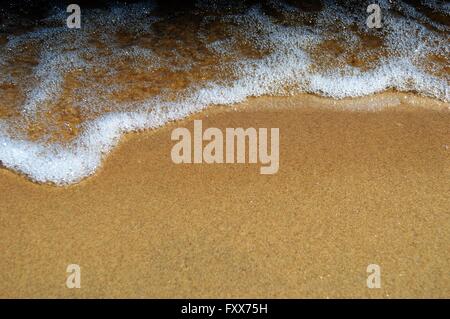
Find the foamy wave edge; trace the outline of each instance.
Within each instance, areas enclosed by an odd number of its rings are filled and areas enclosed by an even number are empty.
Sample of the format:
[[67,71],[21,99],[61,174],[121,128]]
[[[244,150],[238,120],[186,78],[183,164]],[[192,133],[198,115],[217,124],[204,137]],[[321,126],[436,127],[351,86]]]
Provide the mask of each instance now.
[[[123,134],[130,132],[160,127],[172,120],[177,120],[214,105],[232,105],[243,101],[249,97],[268,95],[285,96],[282,87],[294,85],[298,87],[295,93],[311,93],[336,99],[364,96],[392,89],[402,92],[416,91],[420,94],[446,102],[450,100],[447,81],[433,76],[417,68],[407,58],[392,58],[383,62],[380,66],[370,71],[349,76],[318,74],[312,74],[308,72],[311,62],[309,56],[304,52],[295,48],[292,44],[301,40],[309,34],[297,33],[293,39],[288,30],[282,27],[273,26],[258,10],[250,10],[248,17],[266,26],[267,30],[271,30],[273,43],[279,44],[282,50],[270,55],[259,61],[243,61],[236,66],[236,70],[241,76],[227,87],[212,83],[206,87],[198,88],[188,97],[173,103],[163,102],[157,99],[146,101],[133,112],[118,112],[105,114],[95,120],[85,123],[81,135],[68,145],[52,144],[48,145],[15,138],[8,134],[8,123],[0,119],[0,163],[7,168],[25,175],[35,182],[56,184],[60,186],[74,184],[95,173],[100,166],[103,158],[115,147]],[[37,90],[37,98],[41,98],[43,93],[51,94]],[[28,109],[33,109],[33,103]]]
[[[256,95],[245,95],[242,88],[237,89],[234,99],[227,98],[227,93],[231,88],[225,89],[217,87],[199,92],[198,98],[210,96],[212,103],[193,103],[191,108],[186,108],[184,104],[175,104],[169,105],[161,103],[158,109],[169,108],[170,112],[164,112],[153,109],[151,113],[143,113],[123,112],[106,114],[89,123],[86,130],[75,140],[69,145],[64,147],[58,144],[46,145],[24,140],[15,139],[9,136],[0,121],[0,163],[9,169],[25,175],[33,181],[39,183],[49,183],[59,186],[65,186],[77,183],[96,172],[101,165],[103,159],[118,143],[121,137],[126,133],[158,128],[171,121],[182,119],[211,105],[231,105],[244,101],[247,97]],[[373,88],[371,93],[381,92],[390,86]]]

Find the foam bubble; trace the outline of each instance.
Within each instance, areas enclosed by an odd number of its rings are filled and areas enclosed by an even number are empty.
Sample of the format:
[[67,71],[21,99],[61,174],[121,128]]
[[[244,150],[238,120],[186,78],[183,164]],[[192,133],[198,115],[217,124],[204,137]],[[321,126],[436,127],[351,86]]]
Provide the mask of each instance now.
[[[273,95],[286,95],[307,92],[338,99],[368,95],[390,89],[401,91],[412,91],[447,102],[449,101],[449,77],[445,70],[449,54],[448,27],[407,4],[382,1],[384,28],[379,31],[366,31],[365,26],[365,6],[358,9],[339,6],[328,0],[319,12],[304,11],[292,5],[272,1],[268,5],[282,16],[273,16],[259,5],[225,14],[222,8],[203,2],[196,5],[204,15],[196,17],[202,22],[185,21],[187,26],[165,21],[165,17],[153,15],[154,4],[144,3],[127,6],[116,6],[107,10],[83,10],[83,28],[79,30],[67,30],[63,25],[66,17],[65,10],[56,9],[46,20],[48,26],[18,35],[10,35],[6,44],[0,48],[0,82],[19,84],[25,97],[20,109],[20,117],[0,119],[0,161],[6,167],[25,174],[35,181],[65,185],[75,183],[95,172],[101,164],[102,159],[116,144],[121,135],[126,132],[158,127],[172,120],[185,117],[210,105],[240,103],[250,96]],[[51,112],[54,105],[63,95],[66,74],[79,69],[78,87],[70,94],[71,103],[87,120],[80,124],[80,133],[67,143],[45,139],[29,140],[25,134],[13,134],[11,128],[18,123],[37,121],[36,113]],[[37,65],[33,66],[31,73],[13,71],[16,62],[10,54],[24,55],[27,51],[23,47],[31,44],[38,49]],[[448,16],[448,6],[432,1],[428,8]],[[221,32],[211,34],[207,27],[215,22]],[[152,27],[158,23],[162,23],[157,34]],[[431,54],[435,56],[434,62],[425,63]],[[123,99],[113,99],[114,94],[120,95]],[[348,63],[357,59],[363,64]],[[45,125],[57,125],[49,121]]]

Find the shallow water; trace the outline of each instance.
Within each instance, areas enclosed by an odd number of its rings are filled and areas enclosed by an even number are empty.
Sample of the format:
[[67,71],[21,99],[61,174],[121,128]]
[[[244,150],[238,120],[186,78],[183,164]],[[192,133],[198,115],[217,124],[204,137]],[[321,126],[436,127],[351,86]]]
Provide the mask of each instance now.
[[199,1],[188,10],[165,12],[153,2],[146,2],[100,8],[81,8],[82,29],[69,29],[66,25],[66,7],[56,6],[31,23],[15,16],[6,17],[0,29],[0,161],[7,167],[25,174],[36,181],[69,184],[93,173],[100,164],[102,155],[110,150],[123,132],[160,126],[171,120],[182,118],[209,105],[238,103],[252,96],[271,95],[278,96],[312,93],[337,99],[367,95],[388,90],[412,92],[449,102],[449,4],[443,1],[380,2],[383,20],[381,29],[371,29],[366,26],[368,2],[266,1],[250,4],[209,1]]

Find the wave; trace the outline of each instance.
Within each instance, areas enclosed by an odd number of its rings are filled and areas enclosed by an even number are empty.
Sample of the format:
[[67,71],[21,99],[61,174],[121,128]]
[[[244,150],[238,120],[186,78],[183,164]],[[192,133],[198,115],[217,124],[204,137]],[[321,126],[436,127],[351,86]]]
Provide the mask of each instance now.
[[253,96],[269,95],[282,96],[304,93],[312,93],[337,99],[367,95],[391,89],[416,93],[449,102],[449,56],[448,27],[439,17],[448,17],[450,10],[443,2],[433,1],[418,5],[380,1],[384,26],[380,29],[370,29],[365,25],[367,4],[355,3],[318,2],[314,5],[290,1],[282,2],[268,1],[261,4],[228,6],[217,2],[199,1],[190,12],[161,14],[154,2],[144,2],[125,6],[117,4],[109,8],[82,10],[82,29],[65,28],[66,8],[55,7],[39,26],[10,33],[0,47],[0,161],[6,167],[26,175],[35,181],[65,185],[77,182],[94,173],[101,163],[102,157],[114,147],[121,135],[127,132],[158,127],[172,120],[180,119],[211,105],[232,105]]

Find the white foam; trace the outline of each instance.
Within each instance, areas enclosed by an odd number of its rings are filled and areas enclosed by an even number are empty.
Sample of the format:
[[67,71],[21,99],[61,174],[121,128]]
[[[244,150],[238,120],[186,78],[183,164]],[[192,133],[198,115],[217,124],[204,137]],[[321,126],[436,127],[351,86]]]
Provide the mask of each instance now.
[[[73,104],[83,112],[99,111],[110,106],[114,111],[83,124],[81,134],[68,145],[38,141],[29,141],[21,137],[11,135],[11,122],[5,119],[0,121],[0,161],[6,167],[24,174],[38,182],[49,182],[62,185],[75,183],[95,172],[101,164],[102,159],[116,144],[121,135],[127,132],[161,126],[171,120],[183,118],[210,105],[238,103],[251,96],[280,95],[308,92],[339,99],[349,97],[363,96],[393,88],[400,91],[411,91],[449,102],[449,76],[439,77],[428,71],[422,66],[423,59],[431,53],[449,56],[449,45],[446,37],[425,27],[415,20],[389,14],[389,9],[384,19],[385,26],[383,32],[388,54],[366,71],[348,65],[324,71],[311,71],[316,62],[308,51],[322,41],[332,39],[334,34],[329,31],[333,23],[342,28],[345,45],[352,47],[358,43],[358,37],[345,27],[351,24],[360,23],[364,16],[327,4],[317,17],[317,27],[278,25],[256,5],[243,14],[204,17],[207,19],[218,19],[228,24],[233,37],[209,43],[206,36],[199,31],[198,37],[211,52],[226,60],[220,67],[233,73],[233,80],[220,79],[201,85],[194,83],[185,90],[176,93],[176,102],[168,102],[164,95],[169,89],[165,89],[161,95],[139,102],[113,102],[105,98],[105,94],[114,92],[134,83],[113,84],[107,87],[87,78],[83,86],[77,90],[77,98]],[[151,17],[152,4],[138,4],[130,7],[119,7],[106,11],[86,12],[83,16],[83,32],[67,32],[64,27],[44,28],[18,36],[10,36],[5,50],[0,50],[0,62],[7,63],[7,53],[33,40],[42,46],[39,62],[31,76],[35,80],[22,84],[27,87],[26,99],[21,109],[24,117],[31,116],[56,99],[60,95],[65,73],[76,68],[87,69],[113,64],[122,57],[133,58],[134,67],[149,70],[162,67],[172,70],[189,70],[197,66],[194,60],[180,65],[161,58],[150,49],[133,45],[125,48],[116,44],[113,38],[114,32],[106,33],[104,28],[115,31],[125,27],[137,34],[151,31],[151,24],[161,18]],[[260,58],[241,58],[229,61],[224,58],[238,56],[232,50],[243,39],[257,48],[271,51]],[[109,44],[110,56],[103,56],[87,42],[90,35],[99,31],[103,32],[100,39]],[[428,23],[430,19],[409,6],[401,4],[398,8],[415,19]],[[293,17],[310,15],[288,5],[277,5],[277,9]],[[10,80],[20,84],[21,79],[0,71],[2,81]],[[47,20],[63,22],[65,15],[58,11]],[[433,1],[432,8],[441,12],[448,12],[448,8],[442,8]],[[433,22],[433,26],[439,30],[449,31],[446,26]],[[387,9],[391,8],[390,2],[382,1],[381,6]],[[89,62],[81,58],[88,53],[91,58]],[[116,70],[112,69],[109,75],[113,76]]]
[[42,105],[46,102],[57,98],[62,89],[63,76],[64,72],[77,68],[87,68],[88,66],[79,56],[77,53],[70,52],[66,53],[44,52],[44,55],[39,59],[42,61],[35,69],[35,75],[39,82],[27,95],[27,98],[23,106],[23,111],[28,113],[35,114],[41,104]]

